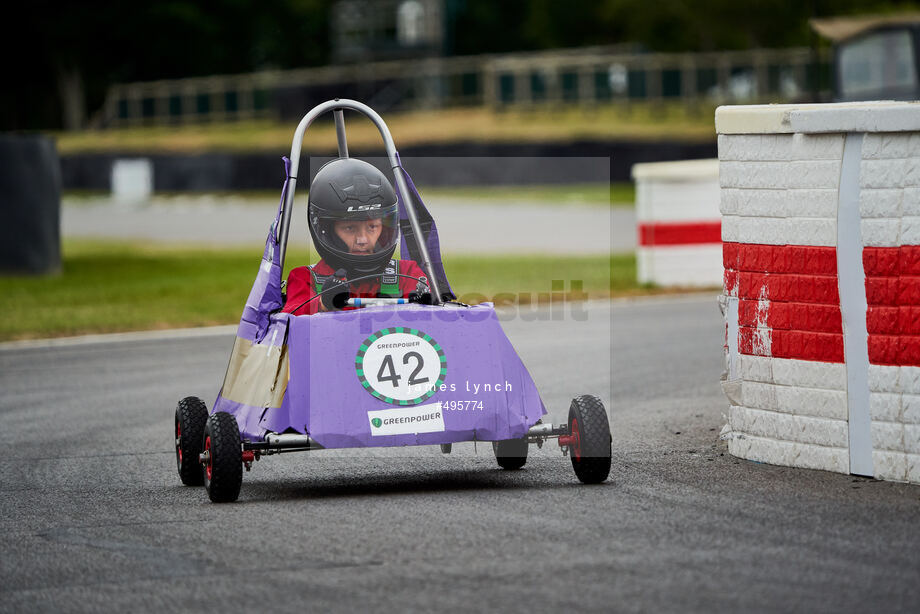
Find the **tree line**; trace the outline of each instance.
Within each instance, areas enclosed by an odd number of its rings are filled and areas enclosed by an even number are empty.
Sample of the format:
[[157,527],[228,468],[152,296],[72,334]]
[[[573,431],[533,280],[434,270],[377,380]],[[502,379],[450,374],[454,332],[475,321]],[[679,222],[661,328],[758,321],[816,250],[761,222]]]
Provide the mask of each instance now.
[[[316,66],[330,63],[330,21],[334,2],[323,0],[136,0],[129,2],[99,0],[69,1],[34,0],[6,8],[7,34],[0,43],[7,68],[0,105],[0,130],[80,128],[102,103],[107,89],[112,83],[248,72],[262,69]],[[883,0],[654,0],[443,0],[445,23],[444,55],[461,55],[629,43],[636,50],[677,52],[797,46],[815,44],[807,23],[809,17],[916,10],[918,3]]]

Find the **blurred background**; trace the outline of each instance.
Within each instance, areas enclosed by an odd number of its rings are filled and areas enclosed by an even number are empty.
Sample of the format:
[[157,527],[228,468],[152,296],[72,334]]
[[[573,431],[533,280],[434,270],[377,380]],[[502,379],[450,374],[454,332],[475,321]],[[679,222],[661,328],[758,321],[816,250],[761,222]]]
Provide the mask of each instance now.
[[7,87],[16,94],[0,100],[0,127],[6,130],[85,130],[255,119],[293,120],[315,103],[335,96],[359,98],[382,112],[468,108],[498,111],[523,107],[674,102],[692,106],[734,101],[774,102],[825,97],[831,87],[828,45],[809,25],[809,18],[868,13],[892,13],[912,8],[914,3],[883,0],[810,0],[805,2],[712,0],[649,2],[637,0],[506,0],[269,0],[254,3],[242,0],[105,2],[61,3],[40,0],[12,10],[8,23],[16,25],[19,36],[3,37],[10,57],[22,57],[6,67]]
[[[296,122],[314,105],[337,96],[366,102],[386,119],[408,169],[437,220],[462,285],[483,285],[477,270],[519,258],[515,275],[526,277],[535,262],[559,268],[558,279],[582,279],[590,297],[666,290],[637,276],[634,164],[716,157],[713,111],[720,104],[807,102],[877,98],[917,99],[918,3],[877,0],[738,1],[542,0],[234,0],[59,3],[36,1],[7,9],[16,35],[3,37],[6,84],[0,102],[0,221],[5,233],[0,239],[0,305],[15,316],[0,331],[0,339],[114,330],[233,322],[239,315],[284,178],[280,157],[288,153]],[[371,123],[350,114],[346,118],[351,155],[380,157],[383,148]],[[308,130],[303,152],[312,159],[335,154],[335,133],[331,115]],[[476,230],[500,211],[502,233],[512,220],[530,220],[517,231],[534,237],[532,250]],[[546,276],[517,283],[510,275],[489,278],[484,293],[507,289],[536,297]],[[184,296],[202,285],[228,299],[217,309],[182,303]],[[291,266],[312,261],[304,228],[293,227]],[[572,226],[601,230],[584,241],[552,230]],[[104,308],[98,292],[116,278]],[[162,305],[127,317],[139,303]],[[50,281],[22,277],[30,273],[54,274]],[[86,319],[72,316],[85,303]]]

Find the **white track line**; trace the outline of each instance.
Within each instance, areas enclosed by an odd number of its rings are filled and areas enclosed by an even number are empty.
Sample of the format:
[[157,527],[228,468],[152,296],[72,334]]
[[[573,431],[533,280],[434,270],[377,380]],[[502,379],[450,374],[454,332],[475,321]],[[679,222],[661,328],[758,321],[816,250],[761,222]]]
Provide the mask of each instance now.
[[6,342],[0,343],[0,352],[26,349],[77,346],[107,343],[185,338],[233,335],[239,326],[235,324],[207,327],[159,330],[141,331],[104,334],[95,334],[79,336]]

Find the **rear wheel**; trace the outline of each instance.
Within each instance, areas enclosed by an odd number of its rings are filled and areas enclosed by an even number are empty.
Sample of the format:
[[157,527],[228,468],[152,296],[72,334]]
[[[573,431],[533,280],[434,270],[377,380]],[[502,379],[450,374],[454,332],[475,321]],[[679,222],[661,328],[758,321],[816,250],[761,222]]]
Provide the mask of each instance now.
[[237,499],[241,488],[243,467],[242,462],[242,449],[238,425],[233,415],[225,412],[217,412],[209,417],[205,426],[203,444],[204,461],[202,468],[204,484],[210,499],[214,502],[231,502]]
[[175,442],[177,466],[179,476],[183,484],[189,486],[200,486],[204,483],[199,459],[199,455],[202,449],[202,441],[205,424],[208,418],[208,411],[204,402],[196,397],[187,397],[178,402],[175,414]]
[[498,465],[502,468],[508,470],[514,470],[519,469],[525,465],[527,459],[528,449],[528,442],[525,438],[493,442],[493,450],[495,454]]
[[569,413],[569,432],[572,442],[569,449],[570,456],[574,471],[578,479],[584,483],[600,483],[607,479],[611,465],[611,445],[612,439],[606,410],[600,399],[592,395],[583,395],[572,400]]

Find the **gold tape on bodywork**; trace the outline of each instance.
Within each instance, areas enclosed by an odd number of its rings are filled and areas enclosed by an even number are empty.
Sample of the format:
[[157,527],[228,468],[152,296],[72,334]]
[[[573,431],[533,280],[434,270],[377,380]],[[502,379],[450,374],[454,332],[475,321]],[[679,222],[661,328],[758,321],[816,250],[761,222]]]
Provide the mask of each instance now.
[[286,388],[289,377],[288,345],[276,346],[265,344],[253,344],[252,341],[237,337],[231,355],[221,395],[222,397],[234,402],[257,407],[280,407]]

